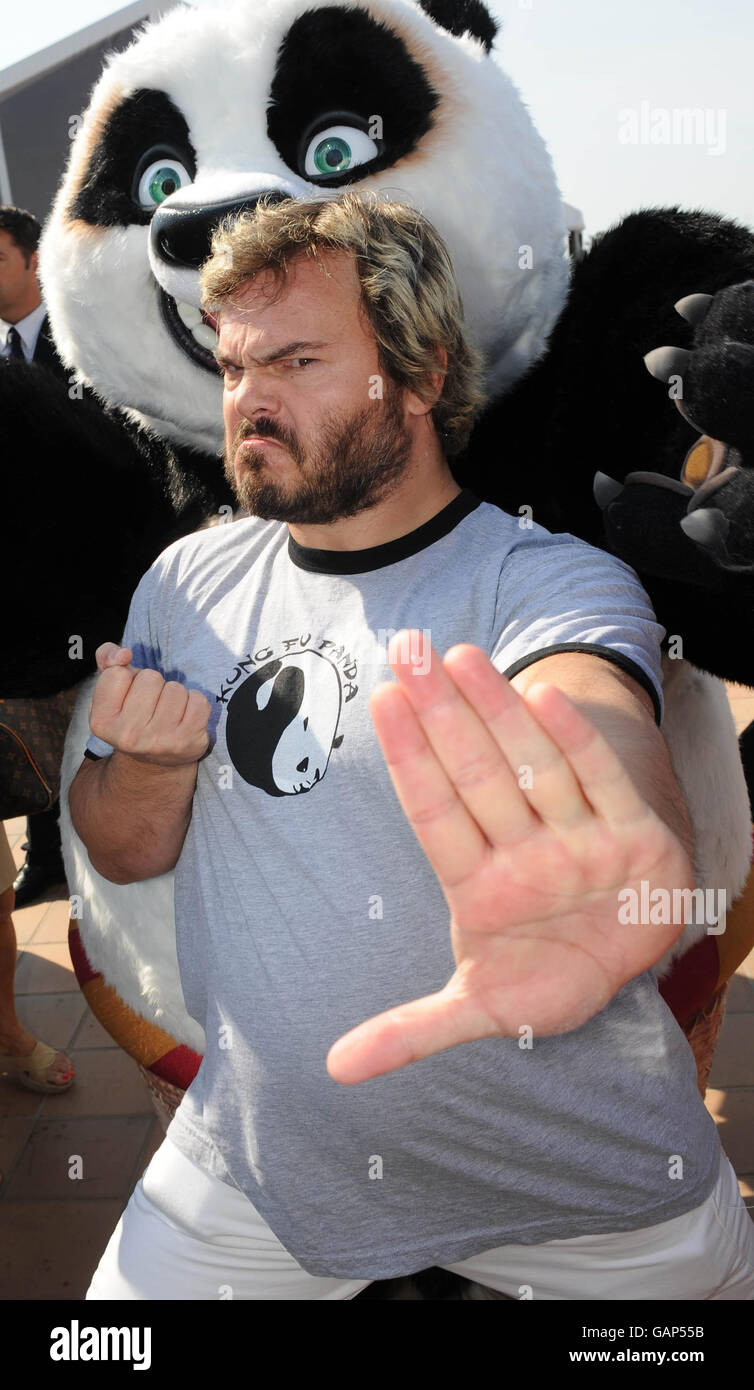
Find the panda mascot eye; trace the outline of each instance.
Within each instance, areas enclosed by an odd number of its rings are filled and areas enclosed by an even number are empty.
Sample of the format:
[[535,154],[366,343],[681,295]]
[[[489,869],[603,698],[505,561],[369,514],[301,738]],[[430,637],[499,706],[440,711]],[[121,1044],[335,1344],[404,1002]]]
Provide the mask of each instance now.
[[132,195],[133,199],[142,210],[150,211],[157,207],[169,196],[193,181],[184,163],[170,152],[151,150],[141,158],[134,176]]
[[352,123],[359,118],[349,117],[338,121],[334,114],[330,118],[331,124],[325,125],[322,119],[318,121],[316,130],[308,129],[300,144],[299,168],[302,175],[313,181],[333,179],[377,158],[384,147],[384,142],[375,140],[359,125]]
[[176,162],[165,162],[159,161],[150,165],[140,177],[137,196],[140,205],[145,208],[158,205],[179,188],[191,182],[189,176],[184,167]]

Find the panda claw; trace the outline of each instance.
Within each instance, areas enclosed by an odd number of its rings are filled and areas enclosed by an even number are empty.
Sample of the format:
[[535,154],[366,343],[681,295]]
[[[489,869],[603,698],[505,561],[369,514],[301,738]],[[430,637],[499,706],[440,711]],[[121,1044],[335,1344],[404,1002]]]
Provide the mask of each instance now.
[[643,359],[646,367],[652,376],[661,381],[667,383],[671,376],[682,376],[687,367],[692,355],[689,351],[681,348],[669,346],[663,346],[650,351]]
[[695,327],[704,319],[712,302],[713,296],[705,293],[697,293],[685,297],[679,300],[674,306],[679,315]]
[[726,541],[730,523],[718,508],[700,508],[680,520],[680,526],[688,537],[708,551],[716,559],[723,562],[729,559]]
[[598,470],[593,477],[593,496],[601,510],[605,510],[608,505],[620,495],[624,488],[623,484]]

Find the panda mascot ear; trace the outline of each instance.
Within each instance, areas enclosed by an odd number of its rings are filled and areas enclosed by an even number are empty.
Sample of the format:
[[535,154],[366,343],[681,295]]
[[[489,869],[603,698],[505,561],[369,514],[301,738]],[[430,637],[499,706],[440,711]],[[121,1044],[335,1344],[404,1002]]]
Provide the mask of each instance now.
[[499,26],[481,0],[419,0],[420,6],[434,21],[439,26],[457,37],[467,32],[482,42],[487,53],[491,51]]

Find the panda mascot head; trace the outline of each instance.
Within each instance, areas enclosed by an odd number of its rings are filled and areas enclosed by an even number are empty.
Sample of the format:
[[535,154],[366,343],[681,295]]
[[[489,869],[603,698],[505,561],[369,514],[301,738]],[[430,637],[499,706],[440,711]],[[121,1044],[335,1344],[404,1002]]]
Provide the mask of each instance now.
[[217,341],[212,322],[200,309],[198,269],[208,253],[211,231],[222,216],[263,196],[324,198],[347,186],[381,190],[383,195],[414,205],[437,226],[451,251],[472,339],[485,355],[490,393],[502,392],[542,351],[568,291],[564,214],[549,154],[517,91],[491,54],[496,25],[480,0],[361,0],[313,6],[305,0],[239,0],[223,9],[176,10],[146,28],[128,50],[111,58],[95,87],[41,243],[40,271],[59,354],[100,395],[175,443],[214,453],[222,448],[221,381],[211,352]]

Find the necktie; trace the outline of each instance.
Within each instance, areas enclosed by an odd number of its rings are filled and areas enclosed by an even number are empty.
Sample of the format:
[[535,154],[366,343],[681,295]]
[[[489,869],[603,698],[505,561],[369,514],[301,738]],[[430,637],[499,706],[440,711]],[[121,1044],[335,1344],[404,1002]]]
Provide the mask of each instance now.
[[22,343],[21,337],[15,326],[11,326],[8,331],[6,339],[6,343],[9,349],[9,357],[25,360],[25,356]]

